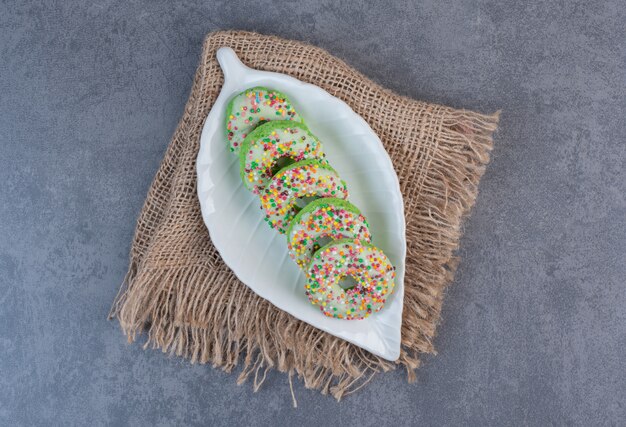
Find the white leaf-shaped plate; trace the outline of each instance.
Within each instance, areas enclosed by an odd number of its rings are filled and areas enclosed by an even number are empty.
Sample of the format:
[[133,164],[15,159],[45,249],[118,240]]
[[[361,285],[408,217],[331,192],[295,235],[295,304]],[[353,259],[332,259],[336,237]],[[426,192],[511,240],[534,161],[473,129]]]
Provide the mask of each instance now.
[[[225,262],[242,282],[277,307],[313,326],[352,343],[388,360],[395,360],[399,357],[404,286],[403,287],[406,247],[403,203],[398,180],[389,157],[380,140],[366,122],[346,104],[320,88],[283,74],[254,70],[241,63],[232,49],[224,47],[217,51],[217,58],[225,77],[224,85],[204,124],[197,161],[198,193],[203,218],[213,242]],[[363,320],[348,321],[326,317],[308,301],[304,291],[305,276],[288,255],[286,238],[264,223],[259,199],[245,188],[240,179],[238,157],[228,149],[224,127],[226,105],[232,97],[248,88],[259,85],[277,89],[288,96],[313,133],[322,141],[328,160],[347,183],[351,202],[358,206],[369,222],[374,244],[384,251],[396,268],[396,288],[382,310]]]

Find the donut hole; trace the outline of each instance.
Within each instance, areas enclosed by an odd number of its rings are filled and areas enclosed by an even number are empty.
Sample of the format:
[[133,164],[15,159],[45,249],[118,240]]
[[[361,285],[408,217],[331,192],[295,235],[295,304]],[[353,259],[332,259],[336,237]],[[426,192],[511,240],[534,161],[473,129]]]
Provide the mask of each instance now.
[[345,276],[343,276],[339,278],[338,282],[338,286],[342,288],[344,291],[348,291],[354,289],[358,284],[358,283],[355,278],[349,275]]
[[279,157],[276,161],[272,166],[270,170],[271,175],[273,176],[277,173],[282,169],[296,162],[297,161],[293,158],[288,156],[282,156],[284,157]]
[[295,199],[294,207],[293,208],[295,213],[297,213],[313,201],[323,197],[318,195],[314,195],[312,196],[308,196],[300,197]]
[[320,249],[320,248],[325,246],[333,241],[333,239],[329,236],[321,236],[316,239],[315,240],[312,247],[311,254],[312,255]]

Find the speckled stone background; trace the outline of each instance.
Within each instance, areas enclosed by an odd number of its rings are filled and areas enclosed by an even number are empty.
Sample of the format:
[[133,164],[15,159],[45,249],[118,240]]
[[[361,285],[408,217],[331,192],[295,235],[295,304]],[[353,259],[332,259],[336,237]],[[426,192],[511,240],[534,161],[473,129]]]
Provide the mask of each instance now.
[[[348,2],[188,1],[4,2],[0,6],[0,425],[317,425],[330,423],[342,425],[624,425],[626,416],[626,5],[620,0],[551,2],[499,1]],[[299,407],[293,410],[287,377],[273,373],[259,393],[235,384],[235,376],[127,344],[117,324],[105,318],[124,274],[136,217],[186,101],[205,33],[230,28],[253,30],[308,41],[325,48],[383,85],[410,97],[488,112],[503,109],[492,160],[461,244],[462,262],[446,300],[436,345],[440,355],[425,358],[416,384],[408,385],[401,370],[377,377],[368,388],[340,403],[295,383]]]

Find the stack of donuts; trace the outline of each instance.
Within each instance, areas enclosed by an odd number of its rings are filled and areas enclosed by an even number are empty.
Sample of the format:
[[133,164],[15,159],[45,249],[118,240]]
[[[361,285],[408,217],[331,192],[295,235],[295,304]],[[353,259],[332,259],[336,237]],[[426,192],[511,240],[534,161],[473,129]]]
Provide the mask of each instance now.
[[246,90],[233,98],[228,105],[226,115],[226,133],[230,150],[239,156],[241,178],[247,188],[259,197],[266,222],[280,233],[286,235],[290,256],[306,274],[307,280],[305,292],[310,301],[329,317],[350,320],[362,319],[381,309],[394,288],[395,270],[386,255],[373,245],[368,223],[357,207],[349,202],[347,186],[326,159],[321,142],[310,131],[287,97],[279,91],[264,87],[255,87]]

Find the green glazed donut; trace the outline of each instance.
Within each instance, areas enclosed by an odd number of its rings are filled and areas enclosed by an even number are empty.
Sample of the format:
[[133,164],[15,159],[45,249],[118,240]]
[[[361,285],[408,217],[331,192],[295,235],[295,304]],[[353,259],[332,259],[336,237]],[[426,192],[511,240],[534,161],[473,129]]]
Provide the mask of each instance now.
[[[394,288],[395,269],[385,254],[379,249],[371,245],[350,239],[342,239],[331,243],[321,248],[315,253],[308,269],[306,289],[306,293],[311,303],[318,306],[324,315],[335,318],[350,320],[356,320],[365,318],[381,309]],[[347,277],[351,277],[355,283],[353,287],[345,290],[340,285],[342,280]]]
[[238,154],[241,178],[247,188],[259,196],[269,226],[286,235],[290,255],[306,275],[305,293],[312,304],[316,305],[325,316],[347,320],[363,319],[381,310],[390,294],[394,291],[396,274],[394,267],[383,252],[371,244],[372,237],[366,220],[357,207],[347,201],[348,193],[346,184],[326,160],[321,143],[308,129],[286,95],[274,89],[258,86],[237,94],[227,105],[225,128],[229,149]]
[[286,233],[287,228],[299,209],[298,203],[299,199],[333,197],[344,199],[348,198],[348,191],[345,183],[331,166],[317,159],[309,159],[292,164],[280,170],[269,182],[260,194],[261,206],[265,211],[265,219],[272,228],[276,228],[282,234]]
[[301,268],[306,270],[315,251],[324,245],[323,241],[327,239],[331,241],[349,238],[359,240],[366,243],[371,243],[371,236],[368,223],[357,207],[348,201],[336,198],[321,198],[310,203],[298,213],[291,223],[286,234],[290,256]]
[[269,121],[284,120],[299,122],[304,122],[296,112],[293,106],[287,97],[279,91],[259,86],[248,89],[235,96],[228,104],[226,112],[226,133],[231,151],[238,152],[240,147],[246,136],[260,124]]
[[262,190],[278,169],[291,163],[314,158],[323,159],[325,156],[322,150],[322,145],[316,137],[303,124],[291,121],[271,121],[259,126],[246,137],[239,151],[241,177],[247,188],[257,195]]

